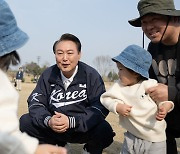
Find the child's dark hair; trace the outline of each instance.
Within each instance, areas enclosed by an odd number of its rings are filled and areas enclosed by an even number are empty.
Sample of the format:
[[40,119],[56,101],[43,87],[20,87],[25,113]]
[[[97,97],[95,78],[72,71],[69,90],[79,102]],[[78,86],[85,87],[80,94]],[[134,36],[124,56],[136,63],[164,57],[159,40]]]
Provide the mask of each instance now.
[[3,71],[7,71],[9,68],[9,67],[11,64],[15,66],[16,65],[20,63],[20,58],[17,52],[16,51],[12,51],[12,52],[0,57],[0,69],[5,70]]
[[146,78],[141,75],[130,69],[126,67],[127,70],[133,73],[134,73],[138,74],[137,80],[139,81],[143,80],[147,80],[147,78]]
[[77,47],[78,52],[81,52],[81,43],[79,39],[74,35],[68,33],[64,33],[66,34],[63,34],[59,40],[55,41],[54,45],[53,46],[53,51],[55,54],[56,46],[57,44],[62,41],[71,41],[75,43]]

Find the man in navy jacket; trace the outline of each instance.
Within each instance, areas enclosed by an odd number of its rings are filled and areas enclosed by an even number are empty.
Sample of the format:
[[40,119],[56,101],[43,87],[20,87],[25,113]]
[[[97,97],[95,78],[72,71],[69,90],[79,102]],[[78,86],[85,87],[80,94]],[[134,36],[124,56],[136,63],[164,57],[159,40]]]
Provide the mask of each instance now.
[[46,143],[55,144],[63,146],[68,142],[71,143],[85,143],[84,150],[92,154],[101,154],[103,150],[113,142],[114,133],[109,123],[104,119],[108,115],[109,111],[100,104],[100,95],[105,92],[105,89],[103,81],[101,77],[95,69],[80,61],[81,53],[81,44],[79,39],[75,36],[71,34],[63,34],[59,40],[54,43],[53,49],[56,60],[56,65],[51,66],[43,72],[38,82],[36,87],[28,98],[29,113],[22,116],[20,120],[20,127],[21,131],[26,132],[30,135],[39,139],[41,143]]
[[21,83],[23,79],[23,71],[21,66],[16,74],[16,85],[17,83],[16,89],[20,91],[21,89]]

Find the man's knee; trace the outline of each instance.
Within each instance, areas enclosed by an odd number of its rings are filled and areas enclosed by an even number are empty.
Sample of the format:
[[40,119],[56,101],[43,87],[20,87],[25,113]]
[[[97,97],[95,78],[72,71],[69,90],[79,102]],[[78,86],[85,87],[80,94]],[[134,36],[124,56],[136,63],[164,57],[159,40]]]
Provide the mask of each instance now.
[[98,125],[95,129],[95,133],[96,135],[95,139],[98,140],[98,139],[102,141],[100,142],[104,142],[105,145],[108,146],[113,142],[113,137],[115,136],[115,132],[113,130],[111,126],[108,122],[104,120],[103,122]]
[[93,129],[89,132],[89,133],[91,140],[84,146],[84,150],[85,149],[91,153],[98,153],[96,154],[102,153],[103,149],[107,147],[113,142],[113,138],[115,135],[115,133],[114,133],[112,128],[108,122],[104,120],[104,121],[100,123]]
[[21,116],[19,120],[19,125],[21,132],[25,132],[28,127],[28,125],[32,124],[31,123],[31,120],[29,114],[25,114]]
[[99,133],[105,134],[104,133],[110,134],[114,136],[115,134],[113,131],[112,127],[111,126],[108,122],[104,120],[103,122],[98,125],[96,129],[100,132]]

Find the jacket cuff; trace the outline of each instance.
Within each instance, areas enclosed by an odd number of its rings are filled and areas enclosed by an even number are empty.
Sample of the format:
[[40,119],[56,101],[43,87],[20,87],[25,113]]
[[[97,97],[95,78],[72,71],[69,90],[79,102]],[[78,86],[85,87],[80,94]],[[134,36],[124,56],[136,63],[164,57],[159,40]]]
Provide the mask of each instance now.
[[75,128],[76,124],[76,122],[75,117],[69,117],[71,116],[68,117],[69,121],[69,126],[70,130],[71,128]]
[[49,127],[48,122],[51,118],[51,116],[47,116],[44,120],[44,122],[45,126]]
[[168,100],[170,101],[174,101],[178,91],[176,87],[172,86],[168,86]]

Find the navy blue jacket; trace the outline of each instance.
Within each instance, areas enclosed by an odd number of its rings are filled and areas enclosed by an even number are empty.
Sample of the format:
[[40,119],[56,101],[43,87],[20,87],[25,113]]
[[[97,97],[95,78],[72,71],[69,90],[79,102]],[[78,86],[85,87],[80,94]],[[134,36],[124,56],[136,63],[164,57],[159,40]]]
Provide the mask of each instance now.
[[92,128],[105,119],[109,112],[100,102],[100,98],[101,94],[105,92],[104,82],[101,77],[95,69],[82,62],[78,62],[78,71],[73,80],[66,91],[65,91],[63,83],[61,77],[60,71],[57,65],[53,65],[44,71],[39,79],[36,87],[28,98],[28,102],[29,112],[33,122],[37,126],[43,128],[48,128],[48,121],[55,111],[62,113],[68,116],[69,120],[70,127],[69,131],[78,132],[87,132]]
[[22,71],[18,71],[16,74],[16,79],[22,80],[23,78],[23,72]]

